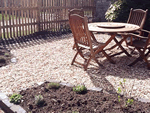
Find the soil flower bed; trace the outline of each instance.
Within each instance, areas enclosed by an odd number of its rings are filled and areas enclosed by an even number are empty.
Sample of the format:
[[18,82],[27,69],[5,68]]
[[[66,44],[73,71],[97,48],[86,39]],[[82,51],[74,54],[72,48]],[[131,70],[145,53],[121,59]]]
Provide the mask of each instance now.
[[[89,90],[85,93],[84,94],[80,94],[75,92],[72,87],[68,87],[66,86],[60,85],[60,87],[54,88],[48,88],[48,82],[45,82],[45,83],[39,86],[20,91],[20,95],[22,95],[21,103],[20,104],[27,112],[34,113],[105,113],[111,113],[109,112],[118,113],[146,113],[150,112],[150,103],[143,103],[136,100],[134,100],[134,101],[131,105],[127,106],[124,105],[123,99],[127,99],[126,98],[122,96],[120,99],[120,103],[118,100],[118,95],[116,94],[111,94],[107,92],[103,91],[99,92],[100,91],[93,91]],[[36,102],[37,100],[37,95],[41,95],[38,98],[40,98],[42,100],[42,104],[37,105]],[[121,108],[120,105],[124,107]],[[36,96],[36,100],[35,98]]]
[[7,49],[0,46],[0,67],[4,66],[10,63],[10,61],[12,57],[12,56],[9,50],[7,50]]

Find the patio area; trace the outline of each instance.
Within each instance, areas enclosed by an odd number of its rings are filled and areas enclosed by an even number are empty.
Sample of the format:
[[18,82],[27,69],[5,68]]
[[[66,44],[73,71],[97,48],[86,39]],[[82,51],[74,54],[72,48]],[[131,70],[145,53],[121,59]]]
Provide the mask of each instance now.
[[[82,67],[70,64],[76,52],[76,51],[71,49],[74,43],[72,34],[68,34],[57,37],[51,37],[50,35],[46,35],[46,39],[40,39],[42,43],[37,44],[16,49],[11,49],[11,53],[16,57],[17,61],[16,63],[12,63],[6,66],[0,68],[0,91],[8,95],[21,90],[35,86],[38,83],[50,80],[65,82],[70,83],[74,85],[80,84],[84,84],[87,88],[94,87],[98,87],[102,88],[107,91],[116,92],[120,86],[119,82],[126,78],[126,89],[130,92],[133,87],[132,96],[135,98],[141,98],[150,99],[150,72],[147,68],[145,62],[139,62],[135,65],[131,67],[126,66],[134,60],[137,55],[135,51],[133,57],[128,57],[124,54],[122,54],[112,58],[117,64],[111,64],[100,52],[99,56],[99,61],[103,64],[105,68],[99,67],[95,62],[91,62],[86,72]],[[110,37],[106,34],[96,34],[95,35],[98,41],[104,42]],[[115,53],[120,50],[116,48],[110,51],[105,51],[108,53]],[[111,46],[115,42],[111,42],[107,47]],[[129,49],[125,47],[128,52]]]

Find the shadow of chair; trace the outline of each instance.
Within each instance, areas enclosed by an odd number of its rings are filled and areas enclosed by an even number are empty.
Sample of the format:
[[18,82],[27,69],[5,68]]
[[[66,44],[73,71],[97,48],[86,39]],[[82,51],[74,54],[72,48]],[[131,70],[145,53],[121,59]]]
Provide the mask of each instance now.
[[[88,31],[88,26],[87,17],[85,17],[75,14],[73,14],[69,16],[69,23],[73,34],[75,46],[77,50],[77,51],[73,59],[71,64],[74,65],[72,64],[76,63],[83,66],[85,71],[86,71],[90,61],[91,61],[92,58],[99,66],[101,66],[103,65],[99,63],[95,55],[99,53],[100,52],[102,52],[105,56],[110,62],[114,63],[113,61],[107,54],[103,49],[109,44],[109,40],[105,43],[99,43],[94,40],[91,38],[91,34],[89,30]],[[84,60],[84,63],[80,63],[79,61],[76,61],[76,59],[79,54]],[[82,50],[87,50],[91,53],[90,54],[88,57],[84,55],[84,51]]]

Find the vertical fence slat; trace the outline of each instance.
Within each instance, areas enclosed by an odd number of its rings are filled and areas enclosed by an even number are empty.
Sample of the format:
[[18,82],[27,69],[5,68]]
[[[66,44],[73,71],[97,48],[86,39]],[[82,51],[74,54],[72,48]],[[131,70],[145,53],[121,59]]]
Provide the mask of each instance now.
[[[15,11],[13,9],[12,12],[12,25],[15,25],[14,20],[14,15]],[[15,28],[16,27],[12,26],[13,32],[12,33],[12,37],[15,37]]]
[[[45,30],[56,31],[56,32],[61,30],[61,29],[66,27],[68,23],[68,8],[71,9],[76,7],[81,8],[79,7],[83,7],[86,15],[91,15],[91,17],[94,13],[95,6],[94,5],[94,0],[19,0],[21,1],[15,0],[2,0],[1,3],[4,6],[0,7],[0,11],[2,16],[1,22],[2,36],[4,39],[12,37],[24,36],[35,32]],[[85,5],[85,9],[84,7]]]
[[[11,17],[12,10],[10,8],[8,15],[9,13],[9,25],[13,25],[11,23],[11,19],[12,15]],[[12,37],[12,28],[11,27],[9,28],[10,32],[10,37]]]
[[[5,14],[4,16],[4,11],[2,11],[2,26],[5,26],[5,22],[4,20]],[[3,27],[3,35],[2,35],[4,39],[6,38],[5,33],[5,27]]]

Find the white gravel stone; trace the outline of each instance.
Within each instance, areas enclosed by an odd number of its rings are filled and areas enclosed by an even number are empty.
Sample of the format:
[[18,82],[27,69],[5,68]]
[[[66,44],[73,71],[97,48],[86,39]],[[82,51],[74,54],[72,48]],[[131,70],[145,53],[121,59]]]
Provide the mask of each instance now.
[[[69,35],[61,36],[65,39],[52,40],[41,44],[18,49],[11,50],[11,52],[15,57],[18,61],[16,63],[12,63],[6,66],[0,68],[0,91],[6,94],[10,94],[19,91],[23,89],[32,87],[36,85],[37,83],[41,83],[50,80],[50,79],[67,83],[71,83],[72,85],[83,84],[87,87],[91,88],[92,87],[99,87],[105,89],[112,89],[116,91],[120,86],[119,82],[126,78],[126,87],[129,92],[131,89],[134,83],[132,94],[133,97],[150,98],[150,72],[147,68],[145,62],[139,62],[135,65],[131,67],[126,66],[130,63],[137,57],[137,54],[133,54],[133,57],[128,57],[124,54],[119,55],[111,58],[117,63],[112,65],[100,52],[98,60],[104,65],[104,69],[100,67],[93,61],[90,64],[86,72],[81,66],[77,66],[71,65],[71,62],[76,52],[76,51],[71,49],[74,43],[72,35],[70,33]],[[103,34],[95,34],[95,35],[99,42],[106,42],[110,35]],[[110,51],[105,51],[108,53],[117,53],[121,49],[116,48]],[[113,41],[105,48],[107,48],[113,45],[115,41]],[[126,47],[127,51],[130,50]]]

